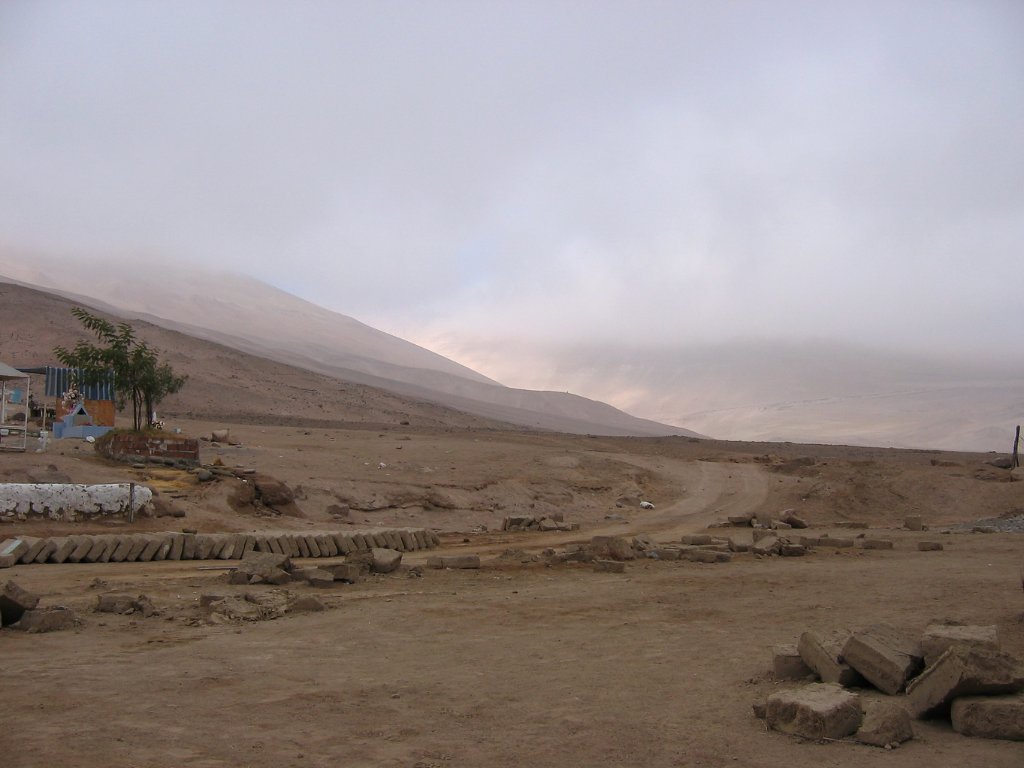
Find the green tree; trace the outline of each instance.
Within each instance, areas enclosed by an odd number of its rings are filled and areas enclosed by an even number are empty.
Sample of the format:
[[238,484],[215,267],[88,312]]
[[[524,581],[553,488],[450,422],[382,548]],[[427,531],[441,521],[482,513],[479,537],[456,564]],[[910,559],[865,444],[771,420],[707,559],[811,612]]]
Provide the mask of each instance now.
[[138,339],[131,324],[122,321],[116,325],[79,307],[70,310],[86,329],[94,333],[98,340],[98,344],[80,340],[71,351],[61,345],[54,349],[55,356],[63,365],[82,369],[85,379],[79,384],[92,384],[113,372],[118,409],[123,409],[128,401],[132,403],[133,427],[137,432],[144,426],[152,426],[152,418],[155,406],[166,397],[179,391],[185,385],[188,376],[176,375],[170,365],[159,360],[159,354],[144,341]]

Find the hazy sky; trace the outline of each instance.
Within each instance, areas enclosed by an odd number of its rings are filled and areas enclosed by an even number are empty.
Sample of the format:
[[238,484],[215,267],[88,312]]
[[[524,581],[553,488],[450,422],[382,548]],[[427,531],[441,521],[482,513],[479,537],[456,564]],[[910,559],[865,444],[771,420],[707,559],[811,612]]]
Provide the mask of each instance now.
[[669,345],[742,337],[830,337],[883,346],[1022,354],[1009,335],[1024,315],[1024,1],[867,1],[486,2],[134,2],[3,0],[0,4],[0,246],[71,254],[133,256],[160,262],[200,262],[247,273],[406,338],[454,350],[462,342],[514,337],[525,341]]

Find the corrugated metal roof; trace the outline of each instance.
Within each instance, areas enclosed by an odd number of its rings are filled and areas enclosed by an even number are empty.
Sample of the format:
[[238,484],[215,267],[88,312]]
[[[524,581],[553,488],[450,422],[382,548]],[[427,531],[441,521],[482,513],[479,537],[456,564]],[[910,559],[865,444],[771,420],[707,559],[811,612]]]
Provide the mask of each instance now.
[[[86,378],[85,369],[77,369],[47,366],[46,368],[44,392],[47,397],[61,397],[70,389],[71,380],[73,373],[80,381]],[[95,383],[84,385],[80,388],[85,399],[94,400],[115,400],[113,372],[108,372],[106,378]]]

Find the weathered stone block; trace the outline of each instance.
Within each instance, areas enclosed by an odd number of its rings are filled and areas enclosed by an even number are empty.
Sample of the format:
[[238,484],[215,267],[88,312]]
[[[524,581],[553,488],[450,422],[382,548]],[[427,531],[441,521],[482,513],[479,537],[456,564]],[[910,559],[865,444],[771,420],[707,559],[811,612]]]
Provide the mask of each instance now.
[[772,672],[775,680],[802,680],[816,673],[806,664],[800,655],[795,644],[772,646]]
[[682,544],[691,545],[703,545],[712,544],[713,540],[712,536],[707,534],[695,534],[682,536],[680,540]]
[[922,656],[918,644],[910,637],[889,625],[877,624],[851,634],[844,646],[841,654],[843,661],[851,667],[878,689],[890,695],[895,695],[902,691],[906,683],[922,666]]
[[353,584],[360,581],[365,571],[360,564],[347,562],[338,564],[324,565],[323,569],[331,572],[334,576],[335,581],[339,581]]
[[335,579],[332,572],[316,567],[293,570],[292,573],[293,577],[297,576],[302,580],[314,587],[329,587],[333,585]]
[[862,702],[864,717],[855,737],[859,742],[879,747],[892,747],[909,740],[914,737],[911,717],[905,708],[894,702],[874,700]]
[[981,697],[959,697],[952,702],[951,715],[953,729],[961,734],[983,738],[1024,741],[1024,696]]
[[904,525],[905,528],[910,531],[920,531],[924,530],[924,525],[922,515],[910,515],[905,518]]
[[917,542],[917,551],[942,551],[944,548],[942,543],[930,541]]
[[25,612],[36,608],[39,601],[38,596],[22,588],[13,581],[7,581],[0,592],[0,626],[6,626],[17,622]]
[[15,563],[19,560],[29,546],[25,539],[20,537],[5,540],[0,545],[0,556],[11,557],[15,558]]
[[603,573],[624,573],[626,564],[622,561],[610,560],[593,560],[594,572]]
[[812,631],[806,631],[801,635],[798,645],[798,652],[808,666],[826,683],[835,683],[846,686],[855,685],[863,681],[859,674],[841,660],[842,650],[851,633],[844,631],[834,631],[828,634],[822,634]]
[[942,654],[951,647],[958,647],[966,649],[1000,650],[996,625],[982,626],[968,625],[930,624],[922,635],[920,643],[925,663],[930,666],[935,663]]
[[83,535],[81,536],[73,536],[72,538],[76,543],[76,547],[67,558],[67,562],[78,563],[82,561],[88,553],[93,544],[92,537]]
[[46,542],[42,539],[28,536],[22,536],[21,540],[25,546],[21,548],[21,554],[19,562],[22,564],[26,564],[34,562],[35,558]]
[[855,733],[863,720],[858,696],[835,684],[815,683],[802,688],[777,692],[767,698],[766,717],[769,728],[810,739],[840,739]]
[[773,535],[765,536],[754,542],[751,548],[751,552],[756,555],[765,556],[778,553],[781,547],[779,539]]
[[77,541],[71,537],[60,537],[53,540],[56,546],[50,555],[49,561],[57,564],[64,563],[74,551],[77,546]]
[[1024,691],[1024,665],[1014,657],[1001,652],[980,648],[966,648],[950,647],[930,666],[907,686],[907,703],[911,714],[916,717],[944,711],[953,699],[965,696],[977,696],[1013,694]]

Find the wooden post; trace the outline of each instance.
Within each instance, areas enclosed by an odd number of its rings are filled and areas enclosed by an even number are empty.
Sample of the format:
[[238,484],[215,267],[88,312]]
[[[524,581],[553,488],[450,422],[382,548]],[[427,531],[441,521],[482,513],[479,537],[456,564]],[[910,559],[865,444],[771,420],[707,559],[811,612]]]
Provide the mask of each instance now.
[[131,482],[129,489],[129,498],[128,521],[129,523],[133,523],[135,514],[134,506],[135,498],[135,483]]
[[1020,466],[1020,462],[1018,450],[1020,441],[1021,426],[1017,424],[1012,453],[1012,466],[1015,468]]

